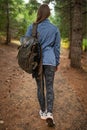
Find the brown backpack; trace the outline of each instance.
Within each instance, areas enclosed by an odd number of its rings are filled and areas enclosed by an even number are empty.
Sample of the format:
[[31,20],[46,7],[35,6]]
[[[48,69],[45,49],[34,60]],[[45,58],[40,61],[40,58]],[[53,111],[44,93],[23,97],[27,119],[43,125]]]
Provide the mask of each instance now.
[[21,38],[22,44],[19,48],[18,55],[17,54],[18,59],[18,63],[21,68],[26,72],[30,74],[34,73],[37,69],[38,71],[39,63],[40,65],[41,51],[41,47],[38,41],[37,34],[37,24],[33,24],[32,36],[30,37],[25,37],[25,36]]

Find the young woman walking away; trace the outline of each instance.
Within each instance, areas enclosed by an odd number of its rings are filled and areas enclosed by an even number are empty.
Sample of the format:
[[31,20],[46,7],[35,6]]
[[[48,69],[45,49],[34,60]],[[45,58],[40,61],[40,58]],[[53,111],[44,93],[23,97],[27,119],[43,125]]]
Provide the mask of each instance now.
[[[60,34],[59,30],[56,26],[52,24],[48,18],[50,15],[50,9],[48,5],[46,4],[42,4],[39,8],[37,12],[37,18],[35,22],[36,23],[38,24],[37,31],[38,35],[38,39],[42,49],[42,69],[43,67],[42,76],[43,74],[42,83],[42,87],[43,91],[41,93],[41,81],[40,79],[36,77],[37,89],[37,93],[38,99],[40,106],[40,110],[39,112],[41,119],[45,119],[49,127],[51,127],[55,126],[55,124],[53,116],[53,111],[54,93],[53,87],[55,72],[58,68],[60,56]],[[32,34],[32,30],[33,24],[31,24],[28,28],[26,34],[26,36],[31,36]],[[46,93],[45,95],[44,88],[46,84]]]

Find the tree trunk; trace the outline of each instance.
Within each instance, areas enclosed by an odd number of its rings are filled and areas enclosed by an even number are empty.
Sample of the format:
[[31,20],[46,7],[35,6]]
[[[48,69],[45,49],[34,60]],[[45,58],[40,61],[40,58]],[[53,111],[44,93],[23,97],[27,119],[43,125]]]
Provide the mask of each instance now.
[[10,26],[9,13],[9,5],[8,0],[7,0],[6,11],[7,15],[7,19],[6,32],[6,44],[7,46],[9,42],[10,44],[11,39],[10,30]]
[[73,16],[72,20],[73,24],[72,25],[72,35],[71,50],[71,66],[75,68],[81,68],[81,59],[82,45],[82,0],[73,0],[74,4],[73,11]]
[[70,2],[70,22],[69,35],[69,39],[70,43],[69,50],[69,60],[71,57],[71,49],[72,37],[72,2]]

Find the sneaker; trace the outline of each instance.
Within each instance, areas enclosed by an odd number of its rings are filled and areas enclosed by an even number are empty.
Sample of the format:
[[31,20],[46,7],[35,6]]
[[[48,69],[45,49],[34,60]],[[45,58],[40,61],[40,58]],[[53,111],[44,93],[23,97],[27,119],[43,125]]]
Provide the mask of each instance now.
[[54,127],[55,125],[55,124],[52,113],[48,112],[46,116],[46,121],[49,127]]
[[44,112],[41,110],[40,110],[39,114],[41,118],[41,119],[46,120],[46,112]]

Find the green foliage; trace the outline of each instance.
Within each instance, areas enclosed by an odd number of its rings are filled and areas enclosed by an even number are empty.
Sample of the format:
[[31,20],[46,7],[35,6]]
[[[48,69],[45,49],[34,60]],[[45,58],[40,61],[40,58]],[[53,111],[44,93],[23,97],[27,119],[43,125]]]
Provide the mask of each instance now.
[[26,7],[29,12],[28,11],[29,15],[31,15],[36,12],[40,4],[35,0],[29,0],[29,2],[26,6]]
[[63,1],[59,0],[59,1],[56,0],[55,9],[56,14],[55,12],[56,21],[59,21],[59,26],[62,38],[70,37],[69,36],[70,22],[70,12],[69,14],[70,10],[70,5],[69,7],[70,1],[68,0],[61,0]]
[[[61,40],[61,45],[62,47],[67,49],[68,47],[69,49],[70,43],[68,38],[66,38]],[[87,51],[87,39],[83,39],[82,46],[83,51]]]
[[[56,25],[58,25],[60,29],[61,35],[63,38],[69,37],[70,33],[71,24],[73,15],[72,16],[73,5],[74,7],[73,2],[74,1],[67,0],[51,0],[52,3],[53,2],[55,1],[55,7],[54,5],[55,11],[55,17]],[[82,19],[83,25],[83,37],[86,38],[87,36],[87,1],[85,0],[83,0],[82,5],[82,15],[83,15]],[[48,3],[50,0],[46,0]],[[59,21],[58,23],[56,22]]]
[[0,30],[3,31],[1,30],[5,31],[5,26],[4,21],[6,21],[6,0],[1,0],[0,3]]
[[[24,0],[0,0],[0,19],[1,17],[0,22],[0,30],[2,34],[6,34],[7,20],[7,12],[6,12],[8,8],[9,18],[9,23],[10,27],[9,25],[10,33],[12,38],[18,38],[22,35],[24,35],[27,28],[31,23],[35,21],[36,17],[36,11],[37,9],[40,4],[35,0],[30,0],[28,4],[26,4],[25,5]],[[7,5],[8,2],[8,7]]]
[[70,43],[68,39],[69,38],[64,38],[66,39],[62,39],[61,42],[61,47],[68,49],[70,45]]
[[83,42],[82,47],[84,51],[87,51],[87,39],[83,39]]
[[[7,8],[8,8],[9,12],[10,31],[12,36],[10,37],[16,38],[20,37],[20,36],[25,34],[27,28],[31,23],[35,21],[36,17],[36,13],[38,8],[40,5],[41,4],[36,1],[38,0],[29,0],[29,2],[27,4],[23,1],[25,0],[0,0],[0,30],[1,34],[6,34],[7,20]],[[69,37],[70,31],[70,2],[72,7],[72,1],[68,0],[41,0],[46,3],[48,3],[46,4],[53,3],[54,5],[54,11],[55,11],[54,15],[50,16],[50,19],[52,23],[59,27],[61,34],[62,38],[64,38]],[[87,3],[84,3],[87,1],[85,0],[82,1],[86,1],[85,2],[83,2],[83,6],[83,34],[85,39],[87,35],[87,28],[86,30],[87,24],[87,20],[86,5]],[[7,6],[7,2],[9,4],[9,8]]]

